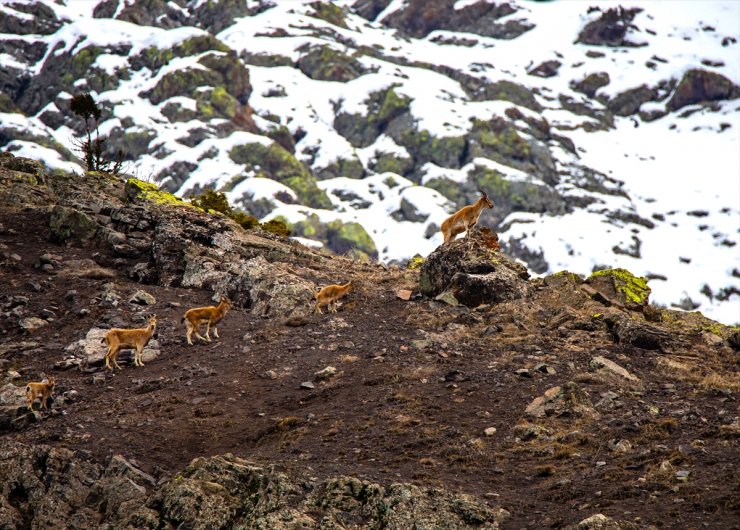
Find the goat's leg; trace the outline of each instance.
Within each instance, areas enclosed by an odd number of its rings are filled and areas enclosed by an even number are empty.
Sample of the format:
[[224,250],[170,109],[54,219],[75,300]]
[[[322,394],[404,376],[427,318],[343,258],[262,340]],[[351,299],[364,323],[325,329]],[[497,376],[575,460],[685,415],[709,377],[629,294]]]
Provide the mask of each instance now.
[[217,327],[215,324],[213,327],[213,330],[215,338],[220,339],[218,332]]
[[110,358],[113,347],[109,347],[105,355],[105,362],[106,368],[110,369],[108,370],[113,370],[113,369],[110,363]]
[[317,303],[315,307],[316,312],[320,313],[318,314],[323,314],[321,307],[319,303]]
[[120,370],[122,370],[122,368],[117,362],[117,357],[120,350],[120,347],[116,347],[112,353],[111,351],[111,359],[114,366]]
[[144,365],[142,357],[143,357],[143,346],[141,347],[136,349],[135,360],[135,364],[136,364],[141,367],[145,366]]
[[208,340],[201,335],[199,331],[200,327],[200,325],[199,325],[195,328],[195,332],[196,336],[204,342],[210,342],[210,340]]
[[207,322],[206,338],[208,343],[212,342],[212,340],[210,336],[210,322],[211,321]]
[[189,345],[193,345],[192,339],[193,329],[194,329],[192,325],[189,321],[186,321],[186,338]]

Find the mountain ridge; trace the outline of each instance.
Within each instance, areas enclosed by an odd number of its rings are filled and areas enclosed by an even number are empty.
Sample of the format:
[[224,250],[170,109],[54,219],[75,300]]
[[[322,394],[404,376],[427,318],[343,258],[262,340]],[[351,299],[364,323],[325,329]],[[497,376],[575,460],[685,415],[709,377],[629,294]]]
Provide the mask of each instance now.
[[[264,220],[282,216],[304,240],[333,231],[327,224],[351,224],[360,250],[385,262],[403,261],[417,253],[428,255],[442,240],[437,228],[449,213],[475,199],[477,186],[484,185],[498,206],[481,220],[501,233],[502,246],[539,274],[567,268],[586,276],[597,268],[622,266],[650,278],[656,301],[664,305],[698,309],[725,322],[735,323],[740,303],[736,254],[740,206],[732,200],[740,168],[729,152],[740,144],[737,102],[739,72],[732,55],[738,44],[731,3],[713,2],[702,13],[623,1],[595,9],[556,2],[550,5],[522,2],[291,2],[103,2],[86,14],[61,2],[35,12],[36,2],[3,2],[2,60],[12,74],[0,84],[10,106],[0,119],[4,148],[68,170],[80,170],[68,146],[81,125],[64,108],[73,90],[94,92],[105,112],[100,131],[109,136],[110,149],[126,147],[137,173],[149,176],[169,190],[185,195],[213,187],[227,193],[231,203]],[[697,251],[681,253],[687,236]],[[336,253],[337,249],[325,235],[319,242]],[[560,27],[550,22],[553,13],[560,15]],[[696,173],[708,183],[694,183]],[[683,192],[665,196],[675,186]]]

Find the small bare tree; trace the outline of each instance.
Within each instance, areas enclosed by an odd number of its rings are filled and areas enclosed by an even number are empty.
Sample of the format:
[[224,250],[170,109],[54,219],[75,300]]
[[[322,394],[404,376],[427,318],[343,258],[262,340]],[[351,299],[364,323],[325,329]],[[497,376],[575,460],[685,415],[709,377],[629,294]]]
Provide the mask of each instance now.
[[[104,154],[103,149],[106,139],[99,134],[98,126],[101,116],[101,111],[92,97],[88,92],[73,97],[70,104],[72,112],[84,119],[86,138],[73,139],[74,146],[83,156],[88,171],[96,171],[109,172],[117,175],[122,171],[124,154],[122,150],[118,149],[116,160],[112,160]],[[95,132],[95,139],[92,138],[92,131],[93,127]]]

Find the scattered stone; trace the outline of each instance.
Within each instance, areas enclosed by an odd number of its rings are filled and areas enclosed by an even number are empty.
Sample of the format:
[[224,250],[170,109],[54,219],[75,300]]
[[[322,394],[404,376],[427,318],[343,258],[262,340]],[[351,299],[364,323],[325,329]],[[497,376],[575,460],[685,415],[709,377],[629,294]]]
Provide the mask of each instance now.
[[444,377],[444,381],[449,381],[460,382],[469,380],[469,377],[466,376],[461,372],[457,370],[452,370],[447,373]]
[[332,366],[328,366],[320,371],[315,372],[316,378],[321,381],[329,379],[335,376],[337,372],[336,368]]
[[604,370],[622,377],[631,381],[639,381],[639,378],[638,378],[616,363],[602,356],[596,356],[591,359],[589,365],[590,371],[595,371]]
[[497,431],[498,430],[494,427],[489,427],[485,429],[484,430],[484,434],[487,436],[493,436]]
[[596,514],[581,521],[575,525],[568,527],[568,530],[618,530],[621,528],[615,520],[602,514]]
[[29,317],[22,319],[19,323],[20,328],[25,332],[29,334],[33,333],[37,331],[42,327],[47,325],[49,323],[47,321],[41,318],[35,317]]
[[403,289],[396,292],[396,296],[400,299],[405,301],[409,301],[410,300],[413,293],[411,290],[407,290]]
[[273,370],[269,370],[267,371],[262,373],[261,376],[262,378],[267,379],[273,380],[277,379],[277,373]]
[[316,387],[315,386],[312,382],[308,381],[304,382],[303,381],[300,385],[300,388],[305,389],[313,389]]
[[95,385],[99,385],[105,384],[106,380],[106,375],[103,373],[97,373],[92,375],[92,384]]
[[57,362],[53,365],[55,370],[59,370],[61,371],[70,369],[75,367],[79,367],[83,361],[78,358],[68,358]]
[[445,291],[433,298],[437,301],[443,302],[451,306],[456,307],[460,305],[459,301],[456,298],[453,294],[448,291]]
[[521,368],[523,369],[518,369],[514,371],[515,374],[521,377],[530,378],[532,378],[532,373],[527,369]]
[[534,371],[538,371],[549,375],[553,375],[556,374],[556,369],[545,363],[538,363],[533,369]]
[[129,298],[129,302],[135,304],[148,306],[149,305],[155,305],[156,301],[155,297],[143,290],[138,290]]
[[684,482],[687,482],[690,474],[690,470],[680,470],[676,472],[676,476],[677,480]]
[[26,288],[32,291],[36,292],[40,292],[43,290],[43,286],[36,280],[29,280],[26,284]]
[[6,378],[9,380],[17,380],[21,378],[21,374],[17,371],[13,370],[8,370],[6,373]]
[[600,414],[595,410],[588,395],[574,382],[570,381],[561,386],[552,387],[545,392],[543,396],[535,398],[525,409],[525,414],[535,417],[556,416],[583,416],[595,419],[599,418]]

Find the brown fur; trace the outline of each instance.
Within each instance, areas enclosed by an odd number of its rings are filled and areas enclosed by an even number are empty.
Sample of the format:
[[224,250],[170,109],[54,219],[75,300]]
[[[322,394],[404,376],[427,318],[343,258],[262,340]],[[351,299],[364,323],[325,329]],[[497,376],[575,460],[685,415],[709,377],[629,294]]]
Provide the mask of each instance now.
[[55,385],[55,381],[53,377],[49,377],[40,382],[29,382],[26,388],[26,396],[29,410],[33,410],[33,404],[36,399],[40,397],[41,408],[46,409],[48,400],[51,396],[54,390]]
[[[189,346],[193,344],[192,339],[193,331],[197,337],[205,342],[211,342],[210,331],[212,326],[216,339],[220,338],[218,334],[217,325],[223,319],[227,312],[231,307],[231,302],[227,297],[223,297],[220,301],[218,306],[213,306],[189,309],[182,318],[181,321],[186,323],[186,335]],[[199,330],[202,324],[207,324],[206,337],[201,336]]]
[[488,197],[486,193],[479,189],[483,196],[476,203],[464,207],[444,221],[441,226],[441,230],[444,238],[444,243],[451,241],[459,234],[465,231],[468,238],[471,228],[477,224],[481,213],[484,208],[493,208],[493,203]]
[[322,314],[321,307],[324,306],[328,306],[329,311],[335,313],[337,312],[337,301],[354,288],[351,281],[344,285],[329,285],[321,289],[316,295],[316,311]]
[[144,347],[146,346],[156,330],[157,320],[156,316],[152,315],[148,321],[147,328],[127,329],[114,328],[108,331],[103,340],[109,346],[105,356],[105,362],[108,369],[112,370],[111,361],[115,367],[121,369],[117,362],[117,357],[120,350],[124,348],[135,350],[134,360],[136,366],[145,366],[141,358]]

